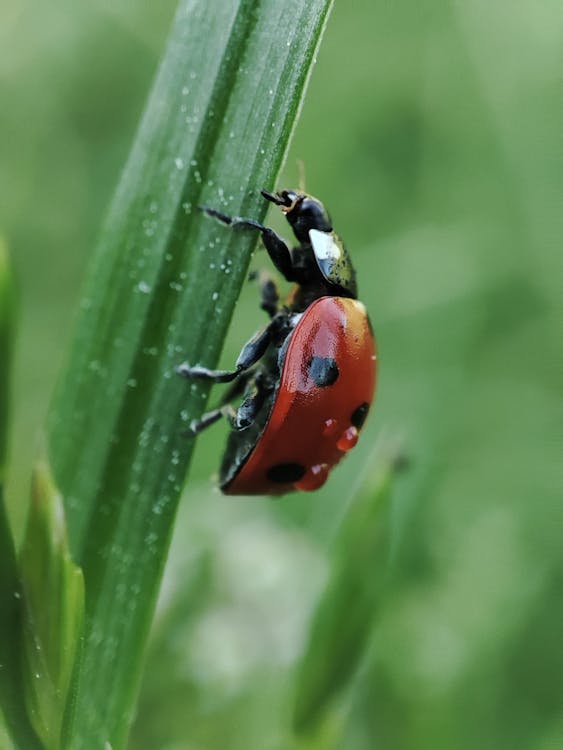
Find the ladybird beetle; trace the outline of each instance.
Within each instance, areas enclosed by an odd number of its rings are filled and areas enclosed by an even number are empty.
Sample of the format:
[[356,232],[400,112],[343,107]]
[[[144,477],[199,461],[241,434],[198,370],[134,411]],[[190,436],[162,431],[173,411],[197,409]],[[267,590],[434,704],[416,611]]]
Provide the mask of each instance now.
[[[268,494],[278,495],[297,490],[316,490],[325,483],[330,471],[356,443],[373,398],[376,376],[376,350],[373,334],[365,307],[357,298],[356,275],[345,246],[333,229],[329,215],[320,201],[300,191],[284,190],[273,194],[263,190],[262,197],[281,208],[299,244],[291,249],[273,230],[251,219],[229,216],[212,208],[200,207],[206,214],[235,229],[248,229],[260,232],[263,244],[277,270],[295,286],[282,306],[275,284],[267,274],[260,274],[261,308],[271,316],[269,324],[253,336],[243,348],[233,370],[213,370],[184,363],[176,369],[181,376],[231,384],[217,408],[191,423],[189,434],[195,435],[224,416],[232,426],[220,470],[219,482],[222,492],[232,495]],[[242,395],[242,402],[236,411],[230,402]]]

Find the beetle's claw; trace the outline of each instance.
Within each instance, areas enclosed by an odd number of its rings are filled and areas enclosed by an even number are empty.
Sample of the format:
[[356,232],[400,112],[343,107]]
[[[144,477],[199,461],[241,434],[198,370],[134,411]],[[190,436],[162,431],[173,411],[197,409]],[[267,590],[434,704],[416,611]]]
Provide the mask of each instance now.
[[214,218],[227,225],[231,225],[233,222],[233,218],[229,216],[218,210],[208,206],[203,205],[199,205],[197,209],[211,217]]
[[176,367],[176,373],[181,376],[188,378],[191,377],[191,372],[192,368],[188,362],[184,362]]

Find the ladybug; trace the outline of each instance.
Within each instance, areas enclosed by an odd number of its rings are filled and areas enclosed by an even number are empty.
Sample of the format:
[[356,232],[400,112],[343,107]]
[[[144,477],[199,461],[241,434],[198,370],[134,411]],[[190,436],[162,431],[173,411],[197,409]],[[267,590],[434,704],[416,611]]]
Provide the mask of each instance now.
[[[220,489],[228,495],[279,495],[298,490],[316,490],[324,484],[331,470],[356,443],[372,402],[376,378],[376,346],[365,306],[357,300],[356,275],[345,246],[334,231],[328,213],[320,201],[304,192],[289,190],[272,193],[262,190],[262,197],[281,208],[299,244],[290,249],[273,230],[251,219],[229,216],[213,208],[200,207],[206,214],[235,229],[259,231],[264,246],[277,270],[294,286],[282,306],[274,281],[266,274],[260,274],[261,307],[270,317],[270,322],[244,345],[233,370],[214,370],[182,363],[176,371],[184,377],[231,384],[217,408],[192,421],[188,434],[195,435],[224,416],[232,426],[219,474]],[[242,403],[235,409],[230,402],[242,396]]]

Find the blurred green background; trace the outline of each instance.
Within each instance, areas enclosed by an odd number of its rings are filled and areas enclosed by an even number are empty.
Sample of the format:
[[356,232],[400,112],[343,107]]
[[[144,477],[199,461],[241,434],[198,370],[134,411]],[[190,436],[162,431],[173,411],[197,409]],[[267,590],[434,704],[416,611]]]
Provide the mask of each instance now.
[[[344,700],[338,738],[317,747],[363,748],[563,748],[562,556],[561,469],[563,409],[561,394],[563,183],[563,5],[550,1],[340,1],[332,13],[279,188],[296,185],[298,157],[305,161],[308,190],[323,200],[352,252],[380,345],[380,377],[377,402],[359,445],[322,491],[279,501],[224,499],[211,488],[226,431],[218,426],[200,438],[178,525],[131,747],[143,749],[287,748],[287,704],[293,666],[306,636],[309,615],[329,570],[333,535],[358,474],[371,460],[374,444],[383,434],[402,441],[411,466],[396,488],[392,510],[394,588],[375,625],[369,651]],[[54,2],[44,6],[32,0],[3,0],[0,10],[0,231],[9,243],[17,275],[20,301],[9,491],[15,528],[23,524],[30,466],[42,443],[42,426],[52,388],[68,342],[85,267],[135,131],[174,9],[174,2]],[[256,326],[256,288],[249,284],[241,296],[222,359],[227,366]]]

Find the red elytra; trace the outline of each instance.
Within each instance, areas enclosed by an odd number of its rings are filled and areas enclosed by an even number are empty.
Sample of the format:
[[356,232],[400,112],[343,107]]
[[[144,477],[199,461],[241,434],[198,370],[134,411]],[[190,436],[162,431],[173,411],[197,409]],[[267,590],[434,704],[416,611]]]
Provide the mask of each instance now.
[[[357,442],[358,434],[374,395],[376,380],[376,348],[365,307],[357,300],[341,297],[321,297],[308,307],[292,333],[281,371],[279,386],[270,415],[263,432],[234,477],[220,488],[225,494],[259,494],[280,495],[296,490],[316,490],[326,482],[330,471]],[[316,357],[334,361],[337,367],[328,384],[318,385],[311,370],[311,364]]]

